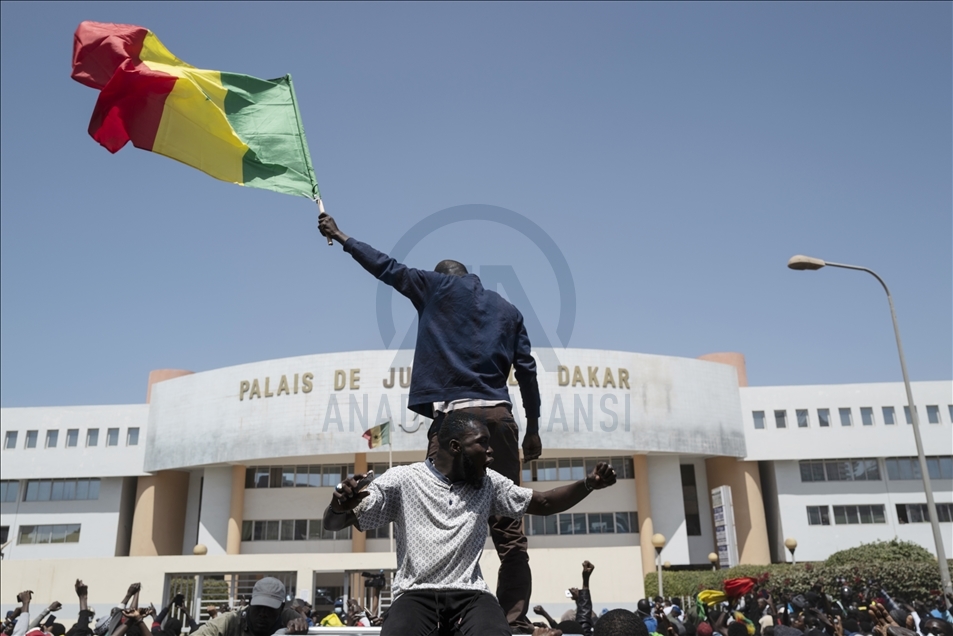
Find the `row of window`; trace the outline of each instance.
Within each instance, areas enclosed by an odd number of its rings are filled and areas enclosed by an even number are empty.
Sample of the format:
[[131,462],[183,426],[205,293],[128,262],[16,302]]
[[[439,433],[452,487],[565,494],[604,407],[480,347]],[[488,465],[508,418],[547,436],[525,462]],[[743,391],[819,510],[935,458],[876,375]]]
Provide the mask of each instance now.
[[[326,540],[342,540],[351,538],[351,527],[336,531],[325,530],[321,519],[299,519],[295,520],[244,520],[242,527],[242,541],[303,541]],[[389,525],[380,528],[366,531],[366,538],[389,538]]]
[[[835,525],[882,524],[886,523],[885,510],[885,505],[833,505],[833,516]],[[927,504],[897,504],[896,507],[899,524],[929,522]],[[807,506],[808,525],[831,525],[830,506]],[[937,503],[937,512],[940,522],[953,522],[953,504],[945,503]]]
[[529,515],[524,516],[524,526],[527,536],[558,535],[572,535],[618,533],[638,533],[638,512],[610,512],[608,513],[565,513],[547,516]]
[[17,545],[68,543],[79,543],[81,524],[56,524],[54,525],[20,525],[17,541]]
[[[848,481],[882,481],[878,460],[874,458],[865,459],[819,460],[807,460],[799,462],[801,482]],[[888,479],[892,481],[915,480],[921,479],[921,473],[918,459],[914,457],[893,457],[884,459]],[[926,458],[929,476],[933,479],[953,479],[953,456],[935,456]]]
[[[808,428],[812,425],[809,409],[795,409],[795,420],[797,428]],[[849,407],[837,408],[838,419],[841,426],[849,427],[854,425],[853,409]],[[817,408],[816,413],[817,426],[824,428],[830,427],[832,422],[831,409],[825,408]],[[876,423],[874,408],[870,407],[860,407],[859,412],[862,426],[872,426]],[[789,420],[787,410],[773,410],[775,427],[781,429],[788,428]],[[896,425],[896,412],[893,406],[884,406],[881,410],[883,425]],[[940,409],[939,405],[926,405],[927,421],[931,424],[941,424]],[[765,411],[752,411],[755,429],[766,429],[766,416]],[[908,405],[903,407],[906,423],[912,425],[912,416]],[[950,418],[953,422],[953,405],[949,405]]]
[[[64,448],[74,448],[79,446],[80,429],[66,429]],[[34,449],[38,447],[39,435],[39,430],[26,430],[23,449]],[[56,429],[50,429],[46,431],[44,448],[57,448],[60,440],[60,431]],[[12,430],[5,433],[3,450],[16,450],[19,435],[18,431]],[[96,428],[86,429],[85,447],[98,447],[100,429]],[[118,446],[120,438],[120,428],[106,428],[106,447]],[[136,427],[129,427],[126,432],[126,446],[138,446],[140,429]]]
[[245,489],[271,488],[316,487],[333,487],[354,473],[354,464],[336,464],[332,465],[270,466],[261,466],[247,467],[246,472]]
[[537,481],[579,481],[595,470],[596,465],[601,462],[607,463],[615,468],[618,479],[633,479],[635,474],[632,457],[598,457],[596,458],[580,458],[549,460],[535,460],[531,462],[524,462],[522,468],[521,481],[525,483]]

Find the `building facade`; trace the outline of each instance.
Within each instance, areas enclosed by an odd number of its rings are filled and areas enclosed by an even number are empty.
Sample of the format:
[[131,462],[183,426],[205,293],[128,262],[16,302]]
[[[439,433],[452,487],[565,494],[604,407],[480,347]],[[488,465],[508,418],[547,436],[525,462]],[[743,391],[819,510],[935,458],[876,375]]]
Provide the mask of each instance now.
[[[146,404],[2,409],[0,519],[4,546],[3,599],[41,566],[71,573],[106,558],[111,568],[147,569],[166,597],[177,577],[231,577],[231,595],[254,573],[281,573],[300,597],[363,593],[360,571],[396,567],[390,530],[329,532],[320,523],[334,486],[347,474],[422,460],[430,421],[407,411],[411,352],[361,351],[279,359],[197,373],[163,370],[150,374]],[[898,537],[934,550],[902,383],[748,388],[742,355],[720,353],[693,359],[599,350],[549,349],[539,358],[544,457],[523,467],[524,486],[546,490],[583,477],[598,461],[611,461],[620,478],[615,488],[594,493],[567,514],[525,518],[534,576],[534,600],[550,608],[570,607],[562,591],[579,583],[578,563],[587,558],[597,563],[593,586],[597,606],[633,606],[642,593],[642,574],[655,568],[654,533],[667,537],[661,559],[675,565],[707,564],[717,542],[710,491],[730,487],[739,562],[762,563],[785,560],[784,537],[798,539],[798,559],[815,560],[864,541]],[[913,389],[948,555],[953,552],[953,384],[941,381],[915,383]],[[392,447],[369,451],[361,433],[384,421],[392,422]],[[495,555],[489,542],[482,568],[492,587],[495,580]],[[517,385],[510,379],[515,420],[524,421]]]

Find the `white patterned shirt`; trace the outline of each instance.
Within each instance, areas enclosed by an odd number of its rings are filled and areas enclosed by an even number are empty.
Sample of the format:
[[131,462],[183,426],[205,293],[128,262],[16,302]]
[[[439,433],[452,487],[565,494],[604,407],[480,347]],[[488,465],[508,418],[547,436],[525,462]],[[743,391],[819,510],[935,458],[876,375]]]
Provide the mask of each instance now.
[[520,520],[525,513],[533,496],[533,490],[518,486],[492,469],[487,469],[482,488],[476,488],[464,482],[451,483],[428,462],[390,468],[368,486],[369,495],[354,510],[360,530],[377,528],[393,521],[397,546],[397,571],[392,584],[394,598],[407,591],[421,589],[490,591],[483,578],[479,563],[488,533],[488,517],[495,514]]

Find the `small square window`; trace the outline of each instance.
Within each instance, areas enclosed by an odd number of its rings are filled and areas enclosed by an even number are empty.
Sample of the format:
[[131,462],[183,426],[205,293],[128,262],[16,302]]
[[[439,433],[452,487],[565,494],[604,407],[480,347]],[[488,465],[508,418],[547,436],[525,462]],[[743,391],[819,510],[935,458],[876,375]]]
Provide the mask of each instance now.
[[86,439],[86,447],[96,447],[98,444],[98,440],[99,428],[92,428],[88,429]]
[[66,448],[72,448],[78,446],[78,429],[68,429],[66,436]]
[[249,520],[244,520],[242,524],[241,541],[251,541],[253,536],[254,522]]
[[26,436],[25,444],[25,448],[30,449],[36,448],[38,439],[38,431],[33,430],[31,431],[27,431]]
[[127,431],[127,440],[126,442],[127,446],[137,446],[139,441],[139,427],[130,427]]
[[861,407],[860,412],[861,410],[862,424],[864,426],[872,426],[874,423],[873,409],[870,407]]
[[818,423],[820,427],[830,427],[830,410],[825,408],[817,410],[818,418]]
[[840,422],[842,426],[848,427],[852,425],[852,413],[850,408],[838,408]]
[[805,428],[809,427],[809,413],[807,409],[797,409],[796,411],[797,423],[798,428]]
[[753,411],[752,416],[753,414],[754,425],[755,429],[765,429],[765,415],[764,411]]
[[45,448],[56,448],[58,443],[58,430],[48,430],[46,434]]
[[927,410],[928,422],[931,424],[940,424],[940,413],[938,405],[927,405]]
[[913,422],[911,413],[909,405],[903,407],[904,410],[905,420],[908,425],[912,425]]
[[948,404],[949,415],[951,423],[953,423],[953,404],[949,405]]
[[783,429],[781,428],[786,428],[786,410],[775,410],[774,415],[776,424],[776,428]]
[[18,433],[17,431],[7,431],[4,438],[4,450],[12,450],[16,448]]
[[886,406],[882,407],[882,411],[884,423],[884,425],[895,425],[896,421],[895,414],[895,408],[890,406]]
[[107,446],[110,447],[117,446],[119,439],[119,428],[108,428],[107,431]]
[[280,541],[289,541],[294,540],[294,534],[295,520],[282,520],[280,530]]

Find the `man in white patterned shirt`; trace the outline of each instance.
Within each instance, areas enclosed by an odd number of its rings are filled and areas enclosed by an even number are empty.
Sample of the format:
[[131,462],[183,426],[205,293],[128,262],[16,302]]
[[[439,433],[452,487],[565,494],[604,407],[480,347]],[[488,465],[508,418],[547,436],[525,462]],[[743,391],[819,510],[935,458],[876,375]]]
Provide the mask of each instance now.
[[382,635],[425,636],[438,633],[443,626],[454,626],[465,636],[511,635],[510,628],[500,606],[483,579],[478,563],[488,534],[487,520],[491,514],[520,519],[524,514],[549,515],[567,511],[593,491],[613,485],[617,477],[612,467],[601,462],[585,480],[542,493],[521,487],[487,467],[494,461],[487,426],[466,411],[451,411],[440,428],[438,453],[424,462],[390,469],[364,490],[357,492],[358,474],[339,484],[324,515],[324,528],[335,531],[353,525],[364,531],[394,522],[398,567],[392,586],[395,599],[384,620]]

